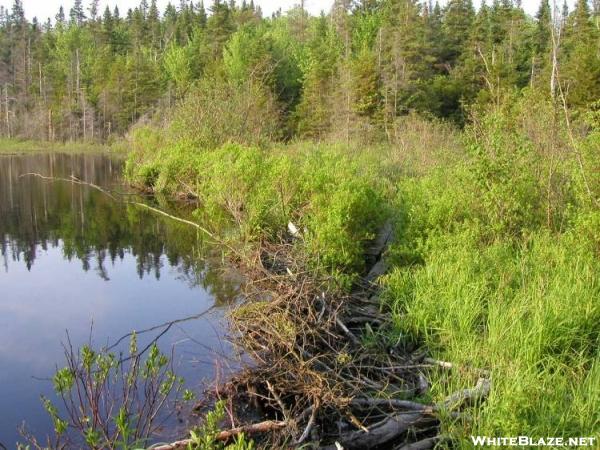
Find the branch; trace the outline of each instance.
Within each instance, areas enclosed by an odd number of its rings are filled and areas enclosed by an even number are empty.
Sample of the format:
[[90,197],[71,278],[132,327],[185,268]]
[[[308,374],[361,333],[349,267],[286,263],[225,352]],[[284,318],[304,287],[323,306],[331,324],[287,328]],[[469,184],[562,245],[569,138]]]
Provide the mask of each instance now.
[[[220,441],[226,441],[242,433],[247,434],[263,433],[280,429],[285,427],[289,424],[284,421],[273,421],[269,420],[258,423],[234,428],[220,432],[216,435],[215,440]],[[183,439],[185,440],[176,441],[172,443],[159,445],[150,448],[153,450],[173,450],[184,449],[190,445],[192,446],[196,443],[191,439]]]

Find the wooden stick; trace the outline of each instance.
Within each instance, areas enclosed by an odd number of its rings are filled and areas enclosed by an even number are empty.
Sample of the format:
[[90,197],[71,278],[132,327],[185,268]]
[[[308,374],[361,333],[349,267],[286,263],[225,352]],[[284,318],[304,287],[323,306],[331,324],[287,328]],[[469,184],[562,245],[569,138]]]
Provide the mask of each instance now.
[[359,344],[360,346],[360,341],[346,326],[337,316],[336,319],[336,323],[342,330],[347,337],[349,337],[352,342],[353,343],[358,346]]
[[[239,427],[219,432],[214,439],[220,441],[226,441],[242,433],[251,434],[267,432],[277,430],[285,427],[289,424],[284,421],[273,421],[269,420],[258,423]],[[166,444],[151,447],[152,450],[176,450],[186,448],[189,444],[193,445],[194,443],[192,439],[185,439]]]
[[432,414],[435,410],[435,406],[415,402],[406,400],[393,399],[375,398],[355,398],[351,400],[350,404],[354,406],[365,407],[385,407],[403,409]]
[[475,387],[462,390],[455,393],[447,397],[443,402],[443,406],[450,410],[458,408],[466,404],[474,403],[487,397],[491,389],[491,383],[489,379],[480,377]]

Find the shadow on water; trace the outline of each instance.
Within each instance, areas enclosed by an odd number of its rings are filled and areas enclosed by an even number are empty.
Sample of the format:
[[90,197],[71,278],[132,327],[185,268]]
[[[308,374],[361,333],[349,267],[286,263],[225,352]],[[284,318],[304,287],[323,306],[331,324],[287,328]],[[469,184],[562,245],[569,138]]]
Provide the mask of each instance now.
[[[23,421],[39,437],[51,431],[51,425],[40,404],[39,395],[52,395],[51,383],[39,381],[32,377],[48,378],[63,358],[61,343],[67,329],[74,345],[81,345],[89,340],[92,322],[95,345],[107,345],[132,330],[141,330],[172,320],[198,314],[213,308],[211,313],[195,321],[177,323],[158,343],[168,354],[174,347],[178,374],[184,376],[189,387],[197,389],[201,380],[214,377],[215,361],[232,351],[222,338],[225,331],[223,311],[237,296],[238,281],[224,272],[218,263],[219,259],[201,232],[186,225],[157,215],[136,205],[116,201],[100,191],[65,181],[47,180],[24,174],[35,173],[50,177],[76,178],[111,191],[127,193],[121,179],[122,161],[105,155],[80,155],[46,154],[0,157],[0,389],[0,441],[10,448],[18,438],[17,428]],[[180,216],[189,214],[188,208],[161,201],[160,207]],[[139,342],[153,337],[150,333]]]

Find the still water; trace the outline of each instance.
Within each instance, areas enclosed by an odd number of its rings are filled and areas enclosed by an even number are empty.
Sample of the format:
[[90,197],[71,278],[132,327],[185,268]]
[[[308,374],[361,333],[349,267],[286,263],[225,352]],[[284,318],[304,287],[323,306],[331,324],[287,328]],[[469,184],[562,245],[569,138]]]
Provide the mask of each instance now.
[[[91,340],[96,347],[108,345],[132,330],[143,330],[165,322],[207,312],[199,319],[177,324],[159,339],[159,347],[168,354],[174,349],[176,373],[185,378],[188,387],[200,389],[203,381],[212,378],[224,363],[219,359],[230,350],[222,338],[225,331],[223,315],[226,307],[236,296],[236,282],[222,273],[217,264],[208,263],[210,250],[200,233],[188,226],[157,215],[138,206],[113,199],[96,189],[66,181],[49,180],[26,174],[35,173],[54,178],[76,178],[112,191],[125,192],[121,178],[122,162],[106,155],[44,155],[0,156],[0,444],[13,449],[20,438],[17,428],[24,423],[29,431],[41,439],[51,431],[51,424],[40,403],[40,395],[53,396],[51,383],[48,379],[56,368],[63,365],[63,346],[67,331],[75,348]],[[154,338],[162,329],[139,336],[140,347]],[[174,213],[184,215],[187,211],[179,210]]]

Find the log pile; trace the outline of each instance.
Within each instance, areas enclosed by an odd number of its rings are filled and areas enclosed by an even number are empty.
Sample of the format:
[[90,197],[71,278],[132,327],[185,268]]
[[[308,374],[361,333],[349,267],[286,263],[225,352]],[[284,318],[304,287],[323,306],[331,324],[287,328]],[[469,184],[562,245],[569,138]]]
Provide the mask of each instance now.
[[[367,254],[371,270],[356,283],[351,293],[342,293],[327,277],[315,277],[290,243],[262,246],[252,261],[240,262],[249,280],[246,286],[247,301],[230,314],[234,340],[252,359],[254,363],[217,390],[218,396],[229,400],[232,430],[244,429],[267,448],[369,449],[429,449],[444,439],[439,428],[440,414],[463,420],[464,409],[484,400],[490,389],[489,373],[472,370],[474,387],[457,393],[436,404],[424,402],[429,388],[428,375],[433,370],[452,370],[452,364],[427,358],[420,349],[383,340],[390,316],[379,301],[377,279],[386,271],[382,257],[391,238],[391,228],[386,226]],[[279,424],[265,433],[243,422],[243,409],[250,406],[263,420]]]

